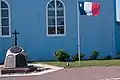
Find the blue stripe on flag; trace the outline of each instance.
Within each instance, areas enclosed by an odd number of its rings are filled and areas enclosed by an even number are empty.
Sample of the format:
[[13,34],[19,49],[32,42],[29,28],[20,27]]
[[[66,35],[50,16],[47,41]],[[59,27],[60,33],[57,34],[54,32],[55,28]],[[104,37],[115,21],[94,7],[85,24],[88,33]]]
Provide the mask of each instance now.
[[79,2],[79,3],[78,7],[79,5],[80,15],[87,15],[87,14],[84,9],[84,2]]

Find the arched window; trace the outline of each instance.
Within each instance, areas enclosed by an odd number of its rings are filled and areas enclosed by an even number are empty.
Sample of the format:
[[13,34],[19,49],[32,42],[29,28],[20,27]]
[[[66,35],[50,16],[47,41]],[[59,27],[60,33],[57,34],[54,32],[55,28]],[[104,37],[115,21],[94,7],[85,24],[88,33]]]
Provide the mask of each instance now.
[[65,36],[66,34],[66,27],[65,23],[66,25],[65,20],[65,7],[64,3],[60,0],[52,0],[50,1],[49,1],[46,8],[46,13],[48,14],[46,14],[47,28],[47,35],[49,36],[53,36],[51,35],[56,36]]
[[1,0],[0,4],[1,2],[1,8],[0,15],[1,13],[1,17],[0,21],[1,19],[0,24],[0,37],[8,37],[12,34],[10,33],[11,29],[10,26],[11,28],[10,23],[10,9],[9,5],[5,0]]

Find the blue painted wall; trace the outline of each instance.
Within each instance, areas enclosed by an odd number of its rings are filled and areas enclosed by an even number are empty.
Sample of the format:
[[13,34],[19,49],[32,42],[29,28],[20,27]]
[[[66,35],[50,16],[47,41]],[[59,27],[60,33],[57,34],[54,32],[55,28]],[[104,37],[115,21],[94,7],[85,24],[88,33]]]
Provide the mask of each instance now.
[[[16,28],[19,33],[20,31],[18,44],[24,48],[28,54],[28,59],[31,60],[50,60],[54,59],[53,53],[58,50],[60,49],[64,49],[65,50],[72,55],[76,54],[77,52],[77,6],[77,0],[61,0],[65,3],[66,13],[66,27],[67,25],[66,32],[66,36],[48,37],[46,35],[46,5],[49,0],[8,0],[9,3],[11,7],[11,14],[12,26],[12,30],[13,32]],[[114,0],[85,0],[87,1],[100,2],[101,4],[101,11],[100,15],[96,17],[88,16],[80,16],[80,25],[81,45],[81,52],[85,54],[87,59],[91,54],[92,50],[94,50],[94,49],[100,52],[100,58],[102,58],[107,55],[110,54],[114,57],[115,55],[115,51],[114,44],[113,40],[114,40],[113,30],[115,25],[114,16],[115,18],[114,11]],[[0,46],[0,60],[3,61],[6,53],[7,49],[12,46],[13,41],[13,37],[9,37],[11,38],[0,38],[1,45]]]

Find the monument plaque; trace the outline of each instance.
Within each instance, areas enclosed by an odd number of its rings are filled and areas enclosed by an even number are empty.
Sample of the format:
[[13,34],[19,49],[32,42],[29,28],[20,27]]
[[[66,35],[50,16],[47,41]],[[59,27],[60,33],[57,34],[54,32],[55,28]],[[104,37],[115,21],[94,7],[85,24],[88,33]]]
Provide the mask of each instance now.
[[8,55],[6,58],[6,65],[4,65],[4,67],[13,68],[16,66],[12,63],[15,62],[14,56],[12,55]]
[[22,54],[18,54],[17,56],[16,54],[16,67],[23,67],[27,66],[27,63],[26,56]]

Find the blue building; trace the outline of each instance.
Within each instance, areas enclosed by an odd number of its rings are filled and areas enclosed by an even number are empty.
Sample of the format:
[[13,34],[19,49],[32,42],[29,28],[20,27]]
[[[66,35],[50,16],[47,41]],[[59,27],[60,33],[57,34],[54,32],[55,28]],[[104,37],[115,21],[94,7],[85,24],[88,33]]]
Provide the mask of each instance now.
[[[0,62],[2,62],[9,47],[10,48],[14,43],[14,37],[12,33],[15,29],[20,33],[18,36],[18,45],[24,48],[27,53],[29,61],[30,60],[53,60],[54,58],[53,54],[56,51],[63,49],[68,52],[71,56],[77,53],[78,51],[78,33],[77,18],[78,20],[77,11],[77,0],[1,0],[0,4],[1,6],[1,10],[0,15],[1,13],[0,26]],[[93,50],[96,50],[100,52],[100,54],[99,58],[103,58],[105,56],[110,54],[114,57],[116,57],[118,52],[120,52],[120,26],[116,21],[116,5],[115,0],[87,0],[85,1],[100,2],[101,8],[99,16],[94,17],[92,16],[81,16],[81,14],[79,18],[80,20],[80,27],[79,25],[80,31],[80,48],[82,54],[83,52],[86,56],[84,57],[87,58],[92,55],[91,54]]]

